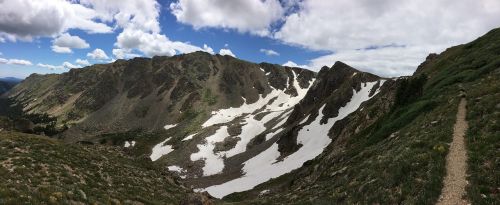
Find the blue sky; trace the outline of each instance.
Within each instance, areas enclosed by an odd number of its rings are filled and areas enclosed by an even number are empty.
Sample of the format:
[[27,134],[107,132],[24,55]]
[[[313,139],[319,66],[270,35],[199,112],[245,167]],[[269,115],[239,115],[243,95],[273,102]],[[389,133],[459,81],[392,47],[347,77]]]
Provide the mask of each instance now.
[[[216,0],[172,0],[166,1],[144,0],[103,1],[93,0],[66,1],[62,0],[18,1],[0,1],[0,77],[16,77],[23,78],[33,73],[59,73],[90,64],[111,62],[118,58],[129,58],[135,56],[171,55],[201,50],[210,51],[214,54],[228,48],[236,57],[253,62],[266,62],[300,66],[317,71],[323,65],[330,66],[339,59],[359,69],[387,77],[411,74],[428,53],[442,51],[448,47],[470,41],[500,25],[500,2],[492,0],[464,0],[459,3],[449,0],[429,1],[425,10],[418,8],[423,2],[415,0],[404,1],[386,0],[381,2],[336,0],[329,1],[311,0],[234,0],[230,1]],[[105,57],[95,49],[104,51]]]

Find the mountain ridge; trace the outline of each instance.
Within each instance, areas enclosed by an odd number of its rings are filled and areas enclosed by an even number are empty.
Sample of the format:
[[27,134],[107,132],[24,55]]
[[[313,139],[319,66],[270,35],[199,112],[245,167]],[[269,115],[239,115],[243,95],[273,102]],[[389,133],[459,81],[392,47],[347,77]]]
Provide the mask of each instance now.
[[[96,65],[87,70],[74,70],[62,75],[33,76],[9,92],[11,99],[27,112],[39,113],[53,112],[55,108],[71,108],[61,112],[57,119],[48,118],[49,123],[63,124],[74,105],[85,117],[55,137],[61,138],[67,143],[99,144],[120,147],[132,156],[150,160],[179,176],[188,186],[222,199],[221,204],[319,204],[323,203],[372,204],[433,204],[438,200],[445,172],[445,159],[451,139],[457,106],[460,98],[466,97],[469,102],[467,112],[470,129],[466,135],[471,159],[469,170],[471,185],[467,187],[467,197],[474,203],[494,203],[498,201],[496,167],[491,159],[498,155],[495,141],[498,131],[498,115],[499,79],[500,29],[496,29],[470,43],[453,47],[439,54],[432,54],[418,67],[413,76],[388,79],[360,71],[339,61],[330,67],[324,67],[317,73],[305,70],[264,63],[256,64],[225,56],[213,56],[202,53],[196,53],[170,57],[138,58],[106,65]],[[113,96],[101,96],[102,92]]]

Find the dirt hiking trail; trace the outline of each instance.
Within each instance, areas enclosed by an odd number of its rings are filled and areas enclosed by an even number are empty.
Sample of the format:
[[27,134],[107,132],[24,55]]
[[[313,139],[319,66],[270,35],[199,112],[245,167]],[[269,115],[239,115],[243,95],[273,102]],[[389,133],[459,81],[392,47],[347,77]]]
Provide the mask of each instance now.
[[461,98],[458,109],[456,120],[454,127],[453,140],[450,146],[450,149],[446,159],[446,175],[443,182],[444,186],[441,195],[437,204],[440,205],[457,205],[468,204],[468,202],[462,198],[465,194],[465,188],[467,183],[466,179],[467,161],[467,156],[464,137],[468,128],[468,124],[465,118],[466,116],[466,105],[467,103],[465,98]]

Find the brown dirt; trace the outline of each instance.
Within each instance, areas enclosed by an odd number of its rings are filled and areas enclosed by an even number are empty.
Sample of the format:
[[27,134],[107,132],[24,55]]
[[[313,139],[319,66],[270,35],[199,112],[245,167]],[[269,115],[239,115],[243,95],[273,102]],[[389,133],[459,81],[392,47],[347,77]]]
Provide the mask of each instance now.
[[446,161],[446,176],[444,180],[444,187],[438,202],[437,205],[450,205],[469,204],[463,197],[465,194],[465,188],[467,183],[466,178],[467,160],[467,156],[464,137],[465,133],[468,128],[468,124],[465,119],[466,115],[466,102],[465,98],[462,98],[459,104],[457,115],[457,119],[454,127],[453,140],[450,146],[450,149]]

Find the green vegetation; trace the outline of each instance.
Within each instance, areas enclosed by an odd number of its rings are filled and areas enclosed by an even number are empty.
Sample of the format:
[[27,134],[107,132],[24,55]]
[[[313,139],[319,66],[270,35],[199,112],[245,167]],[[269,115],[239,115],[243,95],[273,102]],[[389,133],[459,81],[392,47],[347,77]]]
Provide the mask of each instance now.
[[[385,112],[378,104],[366,105],[366,114],[371,118],[380,116],[376,121],[365,129],[348,137],[347,142],[336,142],[328,148],[328,152],[315,159],[305,163],[303,168],[260,185],[255,190],[229,195],[226,199],[233,204],[435,204],[441,192],[443,179],[445,175],[445,160],[452,137],[459,98],[459,90],[465,90],[468,100],[468,110],[467,117],[470,126],[467,135],[469,185],[467,189],[467,199],[473,204],[500,204],[499,188],[500,180],[499,146],[500,126],[500,57],[500,29],[495,29],[472,43],[451,48],[429,62],[412,77],[399,80],[398,87],[394,93],[395,99],[392,107]],[[242,201],[268,188],[271,193],[249,201]]]
[[414,101],[418,99],[423,93],[423,87],[425,83],[427,80],[427,76],[424,74],[414,78],[404,78],[400,80],[399,85],[396,92],[396,96],[394,104],[394,107],[396,107],[404,105]]
[[500,204],[500,140],[500,70],[497,69],[495,73],[478,82],[474,82],[469,86],[467,91],[468,99],[468,107],[467,120],[469,123],[469,128],[466,137],[468,149],[469,176],[468,197],[472,204]]
[[211,105],[215,105],[217,102],[217,96],[211,93],[213,92],[209,89],[205,89],[203,96],[203,102],[204,102],[211,106]]
[[75,204],[80,203],[91,204],[95,203],[104,204],[114,204],[119,203],[132,204],[140,202],[146,204],[177,204],[182,200],[190,195],[190,192],[180,186],[164,168],[157,167],[148,160],[136,159],[124,154],[120,148],[108,146],[88,146],[63,144],[55,140],[39,136],[8,132],[0,132],[0,182],[0,204],[18,204],[22,203],[35,204]]

